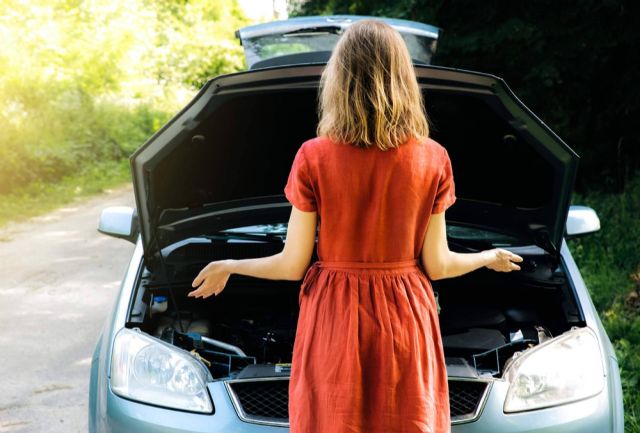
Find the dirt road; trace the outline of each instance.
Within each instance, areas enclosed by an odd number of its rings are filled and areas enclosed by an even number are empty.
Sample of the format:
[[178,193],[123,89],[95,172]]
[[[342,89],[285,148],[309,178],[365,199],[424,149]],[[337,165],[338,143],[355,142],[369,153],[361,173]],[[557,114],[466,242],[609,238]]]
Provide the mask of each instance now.
[[89,370],[92,353],[100,330],[112,307],[134,245],[124,240],[115,239],[98,233],[96,229],[101,210],[105,207],[115,205],[135,206],[131,185],[66,206],[50,214],[15,224],[0,230],[0,432],[86,432]]

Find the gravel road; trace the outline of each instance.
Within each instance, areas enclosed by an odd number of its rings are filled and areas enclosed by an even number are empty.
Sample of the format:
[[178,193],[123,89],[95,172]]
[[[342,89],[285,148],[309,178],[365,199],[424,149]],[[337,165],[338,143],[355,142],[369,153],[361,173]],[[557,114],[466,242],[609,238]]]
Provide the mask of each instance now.
[[101,210],[106,206],[121,205],[135,206],[131,185],[87,199],[82,199],[44,216],[13,224],[0,230],[0,426],[0,432],[86,432],[89,372],[92,353],[101,328],[112,307],[127,265],[134,248],[132,243],[102,235],[96,229]]

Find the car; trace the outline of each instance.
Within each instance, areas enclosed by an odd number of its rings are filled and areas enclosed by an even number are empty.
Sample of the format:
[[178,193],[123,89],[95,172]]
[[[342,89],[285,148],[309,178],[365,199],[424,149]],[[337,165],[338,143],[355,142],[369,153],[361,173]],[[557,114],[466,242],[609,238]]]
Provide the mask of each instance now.
[[[248,52],[248,70],[209,79],[192,101],[130,156],[136,207],[112,207],[102,210],[98,231],[136,243],[113,308],[109,313],[92,357],[88,415],[90,432],[280,432],[288,430],[288,383],[299,305],[300,282],[231,275],[222,294],[202,300],[188,297],[192,280],[209,261],[258,257],[279,253],[284,245],[291,206],[282,192],[295,154],[301,143],[315,135],[317,90],[326,59],[327,41],[362,16],[300,18],[241,29],[238,34]],[[519,272],[497,273],[483,268],[460,277],[434,281],[448,375],[452,433],[544,432],[623,433],[623,405],[617,358],[566,241],[599,230],[601,222],[592,208],[570,205],[579,156],[514,95],[504,80],[494,75],[430,64],[430,58],[416,59],[415,69],[432,125],[431,137],[443,145],[451,157],[458,201],[446,212],[449,248],[464,253],[500,246],[524,257]],[[415,46],[436,48],[437,27],[387,20],[402,32],[425,40]]]

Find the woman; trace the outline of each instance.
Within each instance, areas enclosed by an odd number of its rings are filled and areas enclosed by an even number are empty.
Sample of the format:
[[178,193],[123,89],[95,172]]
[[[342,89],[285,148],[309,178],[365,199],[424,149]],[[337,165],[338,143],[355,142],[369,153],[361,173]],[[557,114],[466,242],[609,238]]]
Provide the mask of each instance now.
[[[321,78],[318,136],[303,143],[295,156],[284,192],[292,205],[284,251],[265,258],[212,261],[195,278],[190,296],[206,298],[221,293],[231,273],[269,279],[304,280],[299,295],[300,310],[293,352],[289,390],[289,417],[291,433],[450,432],[450,420],[447,377],[436,306],[430,280],[455,277],[485,266],[496,271],[518,270],[522,258],[501,248],[464,254],[449,251],[446,238],[445,210],[455,202],[452,168],[446,149],[428,137],[429,129],[421,95],[407,48],[399,33],[379,20],[365,20],[352,24],[339,40]],[[309,267],[319,221],[318,261]]]

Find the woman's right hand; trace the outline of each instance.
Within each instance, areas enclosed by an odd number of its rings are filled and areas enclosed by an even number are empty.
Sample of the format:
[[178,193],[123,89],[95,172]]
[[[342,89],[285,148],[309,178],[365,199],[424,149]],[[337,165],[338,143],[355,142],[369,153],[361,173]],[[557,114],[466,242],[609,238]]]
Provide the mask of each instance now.
[[492,270],[500,272],[510,272],[514,270],[519,270],[522,268],[513,262],[519,263],[523,261],[522,257],[507,250],[499,248],[494,249],[487,251],[493,255],[493,257],[490,263],[485,266]]

